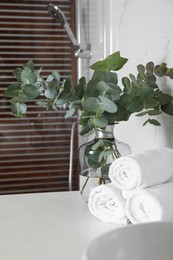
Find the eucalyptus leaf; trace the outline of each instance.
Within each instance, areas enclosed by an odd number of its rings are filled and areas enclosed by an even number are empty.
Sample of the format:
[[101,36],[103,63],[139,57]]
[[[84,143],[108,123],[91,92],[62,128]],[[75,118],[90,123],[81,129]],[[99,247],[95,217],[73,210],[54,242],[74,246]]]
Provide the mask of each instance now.
[[94,152],[93,154],[89,154],[89,153],[86,155],[87,159],[87,164],[89,168],[91,168],[95,169],[100,168],[101,164],[99,161],[99,152]]
[[98,148],[103,146],[104,144],[104,140],[100,139],[99,140],[95,142],[92,146],[92,150],[94,150],[94,151],[98,149]]
[[108,149],[104,151],[105,155],[105,157],[107,157],[113,154],[114,152],[115,151],[111,148],[112,149]]
[[161,106],[163,105],[167,105],[166,104],[171,102],[172,100],[173,102],[173,97],[171,95],[161,92],[163,91],[158,91],[156,95],[156,97],[159,101]]
[[151,75],[152,75],[154,71],[154,63],[152,62],[148,62],[146,65],[146,70],[150,76]]
[[72,77],[70,76],[65,80],[64,85],[64,91],[66,91],[66,93],[72,94],[74,91],[73,82],[72,81]]
[[136,84],[137,80],[134,75],[130,73],[129,76],[133,83],[134,81]]
[[99,108],[101,104],[101,102],[98,98],[92,97],[85,99],[82,106],[85,111],[92,112],[96,112]]
[[155,75],[152,74],[151,76],[149,73],[145,73],[147,74],[145,75],[147,84],[151,84],[150,85],[155,83],[157,79],[156,79]]
[[23,92],[27,97],[29,99],[33,99],[39,96],[40,94],[39,90],[33,85],[32,84],[28,84],[23,86],[22,87]]
[[10,102],[11,104],[20,103],[24,103],[28,101],[27,97],[24,95],[20,96],[22,95],[18,96],[16,96],[11,99]]
[[52,73],[53,78],[58,82],[59,85],[60,79],[60,73],[59,75],[58,71],[54,70],[53,69]]
[[11,104],[11,110],[14,115],[18,117],[24,117],[26,113],[27,109],[27,108],[26,104],[22,103],[18,103],[18,102],[14,104]]
[[145,115],[148,114],[148,110],[146,111],[144,111],[136,114],[136,116],[140,117]]
[[150,82],[147,84],[150,88],[157,89],[159,88],[157,84],[155,83],[157,82]]
[[118,52],[120,51],[116,52],[110,55],[105,59],[105,63],[108,64],[108,67],[110,71],[117,71],[121,69],[128,60],[129,59],[124,58],[120,56],[120,52]]
[[85,92],[86,88],[86,78],[85,77],[81,77],[79,80],[79,82],[76,89],[75,95],[79,98],[81,99],[83,96]]
[[89,67],[95,71],[101,71],[105,72],[110,71],[116,71],[121,69],[128,60],[129,59],[124,58],[120,56],[120,52],[119,51],[110,55],[102,61],[98,61]]
[[159,106],[159,102],[156,98],[150,97],[152,98],[147,98],[145,101],[145,107],[148,108],[153,108],[157,106],[158,104]]
[[143,102],[139,99],[137,98],[131,101],[131,102],[127,107],[127,109],[131,112],[138,112],[142,110],[143,108]]
[[168,68],[165,75],[171,78],[172,80],[173,78],[173,68],[169,69]]
[[117,110],[117,105],[109,99],[107,97],[103,96],[99,96],[99,98],[101,102],[101,104],[105,111],[109,112],[110,113],[115,113]]
[[161,111],[157,110],[148,110],[148,115],[153,116],[160,115],[161,113]]
[[86,111],[82,111],[79,116],[79,124],[82,125],[86,125],[90,117],[91,117],[91,113]]
[[54,77],[51,75],[49,75],[46,80],[46,82],[50,82],[54,80]]
[[30,60],[22,66],[25,68],[30,68],[31,71],[34,72],[34,64],[32,60]]
[[121,106],[127,107],[130,102],[131,104],[132,99],[133,101],[133,96],[132,95],[125,92],[125,93],[122,94],[119,101],[119,104],[121,104]]
[[45,91],[45,97],[48,98],[55,98],[59,93],[59,89],[57,88],[58,87],[50,84],[49,85],[48,83],[47,88]]
[[65,90],[61,91],[56,100],[56,104],[57,106],[60,105],[68,104],[70,102],[71,98],[71,93],[70,93]]
[[92,115],[89,119],[88,117],[88,121],[86,123],[87,126],[91,129],[95,128],[95,119]]
[[71,102],[69,106],[70,110],[72,108],[76,109],[80,109],[81,107],[81,101],[79,100],[75,100]]
[[21,92],[21,88],[19,84],[17,83],[13,83],[15,84],[11,84],[4,92],[3,95],[6,97],[12,97],[19,96]]
[[118,78],[117,73],[109,71],[107,72],[105,72],[104,75],[103,82],[104,80],[107,84],[110,83],[117,84],[118,82]]
[[122,83],[125,89],[125,91],[131,90],[131,83],[128,77],[123,77],[122,79]]
[[64,83],[63,87],[62,87],[63,89],[59,94],[56,100],[56,104],[59,105],[67,104],[71,101],[73,101],[73,92],[74,90],[71,76],[69,76]]
[[100,95],[105,93],[106,91],[110,89],[109,85],[103,81],[99,81],[96,86],[97,89]]
[[89,153],[86,152],[88,151],[85,151],[87,159],[88,159],[88,166],[92,168],[96,169],[100,167],[101,167],[101,162],[99,162],[99,157],[100,153],[97,151],[96,151],[92,153],[87,152]]
[[140,79],[144,79],[145,75],[145,69],[144,65],[140,64],[137,66],[137,71],[138,69]]
[[137,95],[142,99],[151,98],[153,96],[154,92],[154,90],[146,85],[141,86],[138,90]]
[[27,84],[32,84],[36,83],[37,79],[37,77],[35,73],[33,72],[32,71],[29,67],[26,67],[22,70],[21,75],[21,80],[23,83],[29,85]]
[[94,71],[92,76],[91,79],[92,80],[96,81],[94,82],[105,81],[106,83],[105,78],[106,72],[102,71]]
[[103,151],[101,151],[98,158],[98,162],[100,163],[104,160],[105,154],[105,152]]
[[163,64],[157,65],[155,66],[154,71],[154,72],[157,76],[162,77],[166,74],[167,70],[167,66],[166,63],[161,63]]
[[133,74],[129,74],[129,76],[134,86],[139,87],[138,84],[138,82],[136,78]]
[[109,71],[105,72],[106,71],[96,71],[93,73],[92,80],[98,81],[96,82],[103,81],[108,84],[109,83],[117,84],[118,82],[118,78],[117,73]]
[[122,90],[118,85],[111,82],[107,83],[110,88],[105,92],[107,93],[112,90],[118,92],[118,93],[122,93]]
[[160,122],[154,119],[149,119],[149,123],[155,126],[160,126],[161,125]]
[[147,123],[148,124],[150,119],[147,119],[143,124],[144,127]]
[[22,68],[15,68],[13,71],[13,75],[16,77],[17,81],[21,81],[21,76]]
[[91,134],[92,132],[93,134],[93,130],[89,127],[87,126],[89,125],[87,125],[83,126],[83,127],[79,134],[82,136],[86,136]]
[[102,178],[109,180],[109,170],[111,163],[107,164],[101,167],[101,174]]
[[116,103],[120,98],[121,92],[121,91],[118,86],[116,89],[116,86],[112,86],[112,83],[110,87],[107,91],[106,90],[105,96],[111,100]]
[[105,61],[99,61],[90,66],[91,69],[95,71],[99,71],[104,72],[109,71],[109,68]]
[[54,100],[49,99],[48,101],[47,99],[47,103],[46,101],[44,107],[45,107],[47,111],[57,111],[57,109],[56,109],[54,104]]
[[138,117],[146,115],[147,114],[151,116],[154,116],[162,114],[161,113],[161,111],[157,110],[153,110],[155,109],[151,110],[147,110],[140,113],[136,114],[136,116],[140,116]]
[[108,124],[111,124],[115,122],[126,121],[128,120],[131,113],[131,112],[128,111],[127,108],[123,107],[119,105],[118,108],[117,112],[115,113],[111,113],[105,112],[101,115],[103,116],[108,120]]
[[74,115],[75,111],[75,109],[73,108],[71,109],[66,112],[65,119],[70,118]]
[[99,117],[96,117],[95,120],[95,125],[100,128],[105,128],[108,124],[108,122],[107,117],[106,119],[103,115]]
[[161,110],[169,115],[172,115],[173,117],[173,102],[169,102],[168,104],[161,106]]
[[42,107],[45,107],[46,101],[44,100],[38,100],[37,99],[36,104]]
[[98,90],[96,88],[98,81],[98,80],[91,79],[93,80],[89,80],[86,87],[86,91],[84,93],[84,98],[97,97],[98,97]]

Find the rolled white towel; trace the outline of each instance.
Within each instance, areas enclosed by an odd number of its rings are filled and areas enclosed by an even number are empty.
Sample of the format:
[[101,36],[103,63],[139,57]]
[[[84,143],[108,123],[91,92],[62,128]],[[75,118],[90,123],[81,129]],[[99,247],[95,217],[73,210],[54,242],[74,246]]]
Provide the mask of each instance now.
[[105,222],[107,222],[114,223],[119,225],[123,224],[127,224],[128,221],[126,216],[125,209],[126,202],[122,197],[121,195],[121,191],[111,183],[107,184],[103,184],[96,187],[90,192],[88,204],[89,209],[92,214],[99,219]]
[[132,224],[148,222],[157,221],[173,221],[173,183],[166,183],[158,185],[148,188],[139,190],[134,193],[127,199],[126,208],[126,213],[128,218]]
[[115,160],[111,165],[109,169],[109,177],[113,184],[119,188],[123,190],[132,190],[132,189],[149,187],[151,186],[160,184],[169,181],[173,175],[173,150],[168,148],[159,148],[161,149],[148,150],[144,152],[127,156],[123,156]]

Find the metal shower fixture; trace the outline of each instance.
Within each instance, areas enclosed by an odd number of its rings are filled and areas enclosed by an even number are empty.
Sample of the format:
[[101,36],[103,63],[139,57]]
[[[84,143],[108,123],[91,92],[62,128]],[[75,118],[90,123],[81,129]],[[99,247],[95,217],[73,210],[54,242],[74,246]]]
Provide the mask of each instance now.
[[91,57],[91,53],[90,49],[85,49],[87,50],[81,49],[80,45],[77,41],[68,23],[67,22],[66,18],[64,14],[59,7],[49,3],[47,6],[48,12],[52,17],[55,21],[60,21],[61,23],[64,27],[74,47],[76,51],[75,50],[75,55],[77,58],[81,58],[90,59]]

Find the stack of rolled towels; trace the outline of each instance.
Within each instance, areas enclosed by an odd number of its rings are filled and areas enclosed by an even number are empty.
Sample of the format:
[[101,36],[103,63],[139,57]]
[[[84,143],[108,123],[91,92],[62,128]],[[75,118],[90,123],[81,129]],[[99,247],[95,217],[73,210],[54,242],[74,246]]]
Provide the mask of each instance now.
[[173,150],[169,148],[161,148],[153,150],[148,150],[144,152],[127,156],[123,156],[117,159],[110,165],[109,172],[109,177],[111,181],[109,184],[103,184],[94,188],[91,192],[89,196],[88,206],[91,213],[100,220],[121,225],[125,225],[129,223],[133,224],[156,221],[173,221]]

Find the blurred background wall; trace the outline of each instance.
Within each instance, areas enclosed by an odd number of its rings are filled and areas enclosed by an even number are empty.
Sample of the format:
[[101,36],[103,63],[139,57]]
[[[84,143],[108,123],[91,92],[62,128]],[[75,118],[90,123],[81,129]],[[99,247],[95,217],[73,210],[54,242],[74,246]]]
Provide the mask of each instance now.
[[[141,63],[144,64],[152,60],[155,64],[165,62],[169,67],[173,66],[172,60],[173,56],[172,44],[173,38],[173,16],[172,18],[173,2],[170,0],[144,0],[146,1],[138,0],[79,0],[80,12],[80,42],[85,45],[89,43],[91,47],[92,57],[89,62],[90,65],[97,60],[105,58],[108,55],[118,50],[120,51],[122,56],[130,60],[119,73],[119,83],[121,86],[121,77],[130,75],[128,73],[136,73],[136,66]],[[173,117],[164,114],[157,118],[161,123],[161,127],[151,125],[141,126],[146,118],[139,118],[133,115],[128,122],[122,122],[115,126],[115,134],[116,138],[127,143],[131,146],[133,152],[138,152],[149,149],[165,146],[173,148]],[[80,65],[81,70],[81,74],[90,77],[92,73],[88,68],[86,61],[82,61]],[[162,80],[160,83],[168,92],[173,94],[173,82]],[[88,29],[88,37],[85,36]]]

